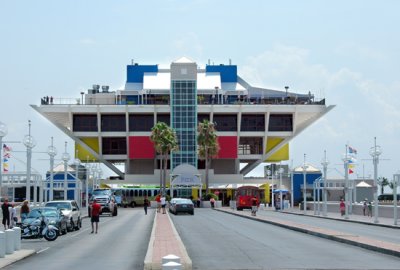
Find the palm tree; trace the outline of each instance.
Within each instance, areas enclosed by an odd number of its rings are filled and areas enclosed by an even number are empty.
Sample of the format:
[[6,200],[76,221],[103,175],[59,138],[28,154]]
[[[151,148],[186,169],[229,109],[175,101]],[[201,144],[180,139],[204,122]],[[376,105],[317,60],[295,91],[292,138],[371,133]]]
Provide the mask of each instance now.
[[380,185],[381,189],[381,194],[385,193],[384,192],[384,187],[389,185],[389,182],[387,178],[385,177],[379,177],[378,180],[378,185]]
[[198,152],[199,158],[205,160],[205,168],[206,172],[205,175],[206,191],[207,195],[209,191],[209,168],[211,161],[212,157],[216,156],[218,154],[219,148],[215,127],[214,123],[210,122],[206,119],[202,121],[204,122],[200,122],[197,129],[198,133],[197,144],[198,142]]
[[152,129],[151,137],[149,138],[153,141],[156,152],[160,154],[162,158],[160,167],[163,171],[160,175],[160,192],[165,195],[166,174],[167,168],[168,154],[173,151],[178,151],[179,149],[178,141],[177,136],[174,130],[165,123],[163,122],[157,122],[155,126]]

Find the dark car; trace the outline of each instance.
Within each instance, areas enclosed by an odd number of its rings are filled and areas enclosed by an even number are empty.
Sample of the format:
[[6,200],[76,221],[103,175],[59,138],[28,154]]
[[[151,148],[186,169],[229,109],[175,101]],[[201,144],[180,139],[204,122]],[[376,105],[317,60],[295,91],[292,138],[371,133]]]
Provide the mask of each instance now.
[[31,209],[31,210],[27,217],[23,222],[24,225],[28,225],[35,220],[41,216],[43,216],[48,219],[49,219],[49,224],[52,225],[56,226],[58,229],[59,234],[66,234],[67,230],[68,218],[63,214],[61,210],[54,207],[39,207],[41,208],[37,208]]
[[181,198],[183,199],[172,199],[170,203],[170,207],[169,210],[176,215],[179,213],[188,213],[192,215],[194,215],[194,206],[193,202],[189,199],[185,199]]
[[[378,196],[378,201],[393,201],[394,195],[392,194],[382,194]],[[400,194],[397,194],[397,199],[399,202],[400,198]]]

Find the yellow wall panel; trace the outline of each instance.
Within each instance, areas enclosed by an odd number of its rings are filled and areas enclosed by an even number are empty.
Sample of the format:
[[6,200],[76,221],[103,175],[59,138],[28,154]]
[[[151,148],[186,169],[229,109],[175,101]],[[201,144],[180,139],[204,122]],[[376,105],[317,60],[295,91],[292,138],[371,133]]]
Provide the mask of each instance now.
[[[283,160],[288,160],[289,158],[289,144],[286,144],[283,146],[266,160],[266,162],[279,162]],[[267,153],[273,148],[281,142],[284,140],[281,138],[268,138],[267,142],[267,146],[266,153]]]
[[[89,161],[93,162],[93,159],[96,163],[98,160],[83,147],[80,144],[76,143],[75,144],[75,150],[78,150],[78,157],[81,161],[85,162],[87,159],[87,157],[89,157]],[[99,144],[97,136],[96,138],[79,138],[93,150],[97,153],[99,153]]]

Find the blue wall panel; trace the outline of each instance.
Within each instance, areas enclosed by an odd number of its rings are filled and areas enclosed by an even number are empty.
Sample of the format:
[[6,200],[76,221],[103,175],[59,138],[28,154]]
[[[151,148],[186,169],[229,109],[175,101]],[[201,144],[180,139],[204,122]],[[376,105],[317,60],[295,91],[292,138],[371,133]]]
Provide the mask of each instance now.
[[158,72],[158,66],[156,65],[128,65],[127,68],[127,82],[136,83],[143,83],[143,77],[145,72]]
[[[304,181],[303,177],[303,173],[295,173],[293,176],[293,197],[295,205],[302,199],[303,195],[303,191],[301,187],[302,187]],[[309,173],[307,174],[306,175],[306,180],[307,186],[313,184],[315,180],[322,176],[322,174],[320,173]],[[308,188],[307,190],[313,197],[312,193],[313,193],[312,189]]]
[[221,82],[237,82],[237,66],[235,65],[207,65],[206,68],[206,72],[216,72],[220,73],[221,78]]

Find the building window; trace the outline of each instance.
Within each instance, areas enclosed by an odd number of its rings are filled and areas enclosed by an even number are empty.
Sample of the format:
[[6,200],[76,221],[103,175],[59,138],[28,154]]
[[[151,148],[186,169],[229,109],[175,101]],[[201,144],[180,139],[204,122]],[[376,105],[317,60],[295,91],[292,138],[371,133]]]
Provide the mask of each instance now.
[[73,115],[73,130],[74,132],[85,131],[92,132],[96,132],[98,131],[97,120],[97,115],[86,115],[76,114],[78,115]]
[[151,130],[154,125],[154,118],[153,114],[149,115],[142,115],[138,114],[134,115],[133,114],[129,115],[129,131],[151,131]]
[[123,115],[101,115],[101,131],[126,131],[126,126],[125,115],[121,114]]
[[265,119],[264,114],[260,114],[250,115],[243,114],[241,120],[241,131],[265,131]]
[[198,114],[197,118],[198,120],[197,119],[198,123],[204,122],[202,121],[204,120],[208,120],[209,122],[210,118],[209,114]]
[[269,124],[268,131],[293,131],[293,115],[291,114],[271,114],[269,120]]
[[157,117],[157,122],[163,122],[167,124],[169,127],[170,125],[170,115],[168,114],[158,114]]
[[102,140],[102,150],[104,155],[123,155],[127,154],[127,147],[126,138],[124,137],[103,137]]
[[237,131],[237,116],[236,114],[234,115],[214,115],[213,120],[216,125],[215,127],[217,131]]
[[238,154],[241,155],[256,155],[263,154],[263,138],[261,137],[241,137],[239,141]]

